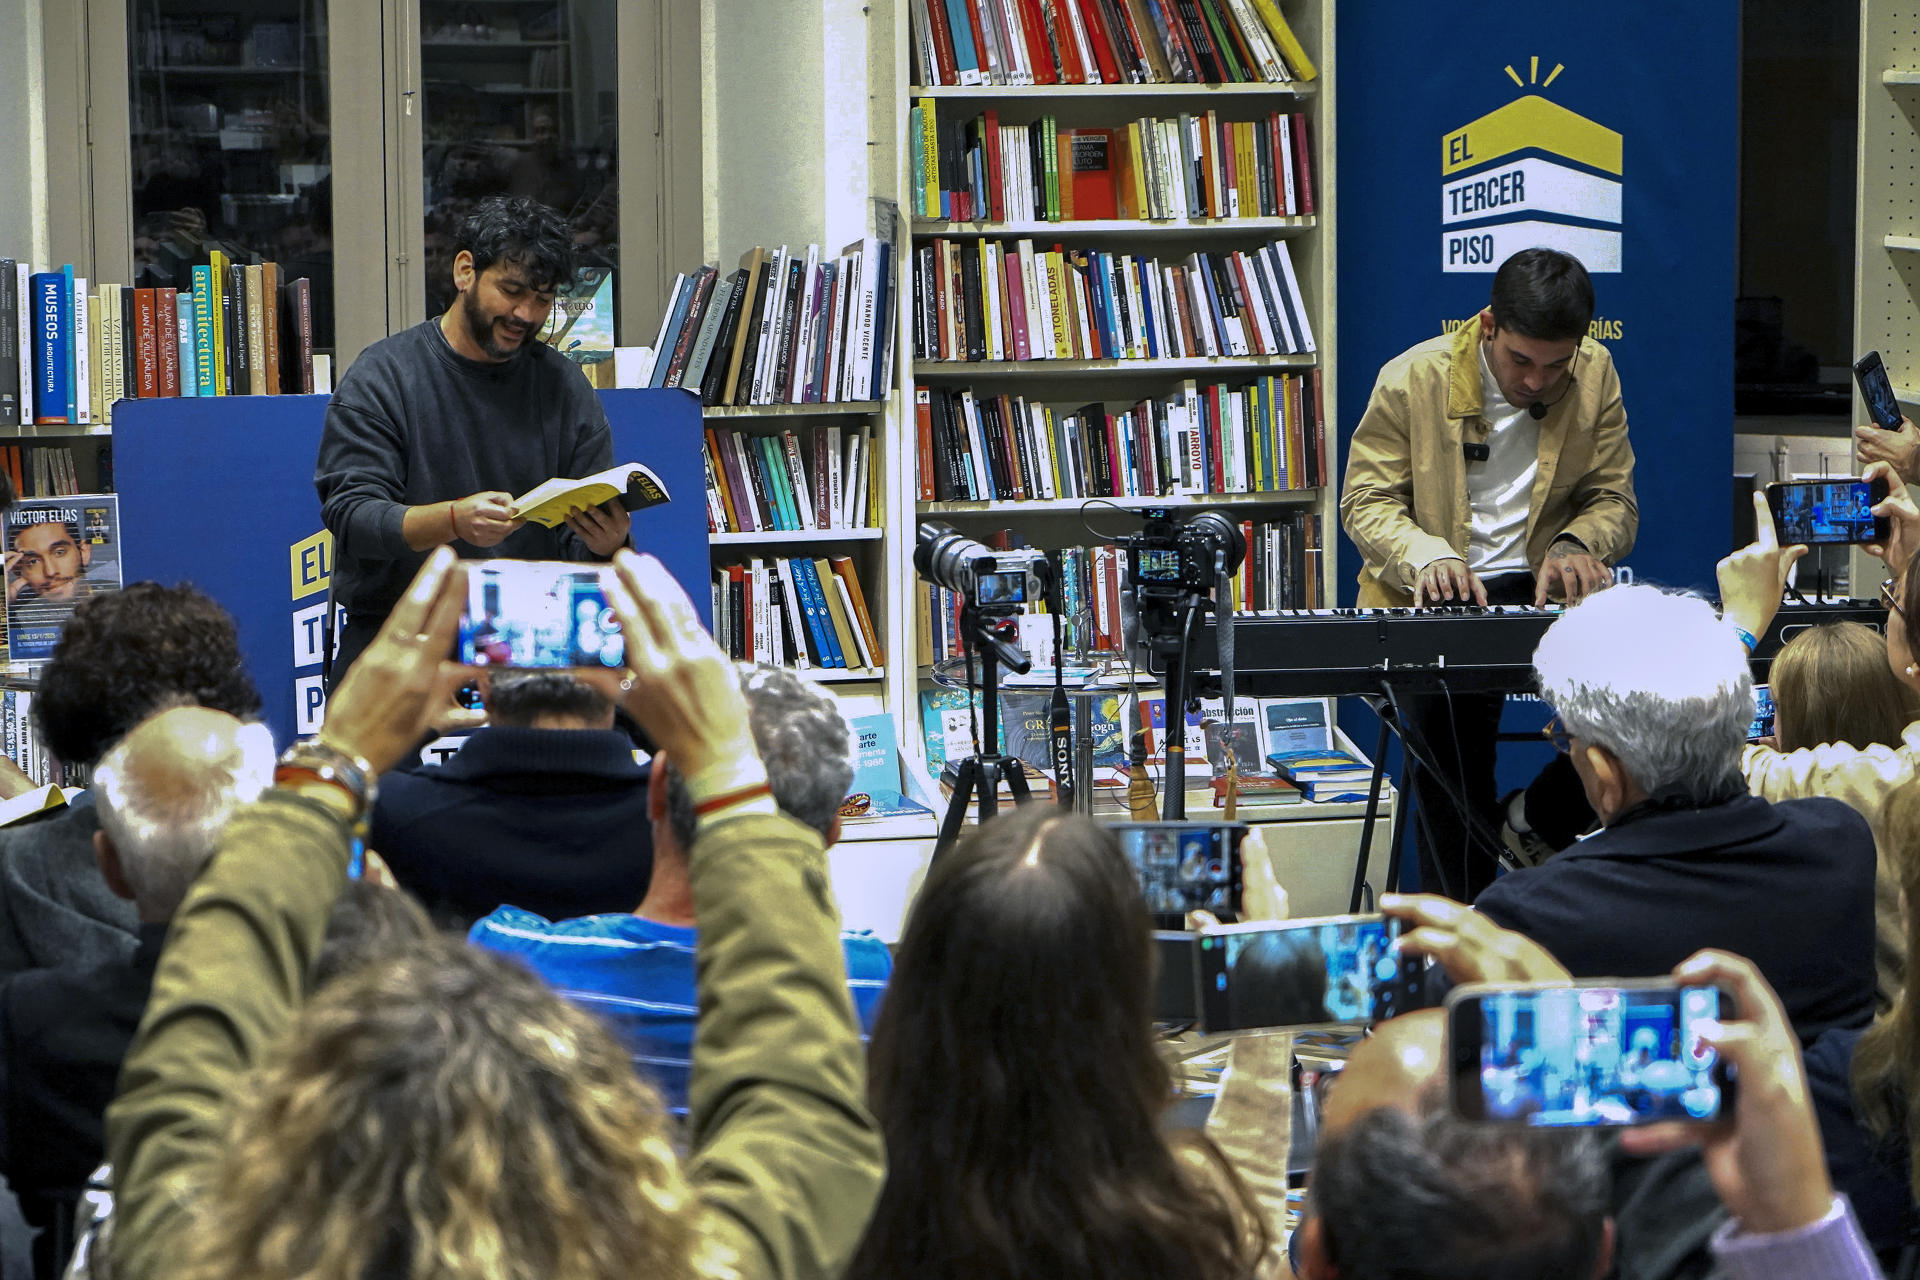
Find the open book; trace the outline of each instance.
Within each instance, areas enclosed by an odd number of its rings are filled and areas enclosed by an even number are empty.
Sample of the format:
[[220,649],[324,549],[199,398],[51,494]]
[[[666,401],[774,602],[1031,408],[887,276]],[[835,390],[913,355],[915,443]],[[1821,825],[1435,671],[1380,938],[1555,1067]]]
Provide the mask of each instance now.
[[552,528],[564,523],[570,511],[598,505],[617,499],[626,510],[633,511],[671,501],[664,485],[652,470],[642,464],[622,464],[595,475],[578,479],[554,478],[515,499],[512,509],[513,517]]

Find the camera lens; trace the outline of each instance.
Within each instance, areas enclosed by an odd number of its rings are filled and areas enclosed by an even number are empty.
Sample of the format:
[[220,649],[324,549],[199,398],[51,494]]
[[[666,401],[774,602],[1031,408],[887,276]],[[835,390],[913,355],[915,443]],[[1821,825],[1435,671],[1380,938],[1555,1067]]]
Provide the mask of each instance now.
[[962,595],[969,594],[975,572],[993,569],[992,551],[979,542],[966,537],[950,526],[931,521],[920,524],[913,560],[916,571],[929,581]]
[[1183,537],[1193,540],[1209,569],[1216,553],[1225,551],[1227,573],[1233,573],[1245,558],[1246,544],[1238,525],[1218,511],[1203,511],[1192,517],[1181,530]]

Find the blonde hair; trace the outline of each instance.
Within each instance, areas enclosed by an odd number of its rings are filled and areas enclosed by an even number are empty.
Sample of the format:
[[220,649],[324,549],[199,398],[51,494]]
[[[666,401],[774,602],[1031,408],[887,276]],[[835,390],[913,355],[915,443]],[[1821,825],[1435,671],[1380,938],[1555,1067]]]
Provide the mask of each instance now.
[[223,1153],[200,1199],[204,1210],[185,1275],[194,1280],[359,1280],[371,1274],[425,1280],[568,1280],[689,1275],[694,1247],[694,1201],[673,1154],[659,1098],[635,1074],[631,1060],[590,1015],[567,1004],[519,964],[437,937],[343,977],[316,997],[249,1084],[237,1090]]
[[1896,678],[1888,665],[1885,638],[1859,623],[1845,622],[1810,628],[1793,637],[1775,658],[1770,671],[1770,687],[1777,708],[1780,750],[1791,751],[1829,743],[1843,743],[1861,751],[1872,745],[1900,746],[1905,728],[1920,715],[1920,697]]
[[[1920,1157],[1920,1009],[1920,982],[1908,982],[1892,1009],[1878,1017],[1857,1043],[1850,1066],[1850,1081],[1856,1112],[1866,1128],[1882,1138],[1902,1137],[1915,1157]],[[1888,855],[1897,869],[1908,909],[1906,914],[1908,955],[1920,955],[1920,913],[1911,908],[1920,898],[1920,781],[1911,781],[1895,789],[1887,799],[1883,813]],[[1912,1192],[1920,1199],[1920,1158],[1912,1159]]]

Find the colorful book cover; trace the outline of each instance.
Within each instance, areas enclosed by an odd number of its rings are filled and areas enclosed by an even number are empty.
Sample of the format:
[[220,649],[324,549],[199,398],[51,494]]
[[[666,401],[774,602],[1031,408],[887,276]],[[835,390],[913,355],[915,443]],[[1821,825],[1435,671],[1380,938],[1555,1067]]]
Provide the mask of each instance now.
[[924,738],[925,756],[930,775],[937,781],[947,761],[958,761],[974,754],[969,709],[970,704],[978,711],[978,696],[959,689],[936,689],[922,692],[920,696],[921,719]]
[[107,494],[22,502],[5,515],[6,586],[9,657],[13,660],[44,660],[52,655],[65,623],[79,603],[93,595],[118,591],[122,584],[117,497]]
[[69,310],[65,297],[65,277],[59,272],[33,273],[30,280],[34,373],[34,420],[40,423],[70,423],[69,405],[72,387],[69,350],[72,342],[65,318]]
[[1263,759],[1274,754],[1328,751],[1332,749],[1329,701],[1323,698],[1285,699],[1279,698],[1259,699],[1263,749],[1257,758]]
[[885,713],[854,718],[850,726],[853,737],[855,773],[849,793],[838,812],[843,819],[879,819],[909,816],[932,816],[932,811],[904,795],[901,789],[901,763],[893,718]]
[[195,398],[201,394],[197,326],[198,319],[195,293],[181,292],[175,298],[180,395]]
[[76,332],[76,287],[74,266],[70,263],[64,265],[61,270],[62,290],[60,299],[62,328],[65,338],[63,353],[65,364],[65,415],[62,421],[75,424],[83,421],[78,409],[81,380],[77,372],[76,360],[81,344]]
[[593,267],[577,269],[574,281],[557,292],[554,308],[540,337],[557,351],[578,363],[588,365],[612,360],[615,345],[613,290],[614,274],[612,267]]

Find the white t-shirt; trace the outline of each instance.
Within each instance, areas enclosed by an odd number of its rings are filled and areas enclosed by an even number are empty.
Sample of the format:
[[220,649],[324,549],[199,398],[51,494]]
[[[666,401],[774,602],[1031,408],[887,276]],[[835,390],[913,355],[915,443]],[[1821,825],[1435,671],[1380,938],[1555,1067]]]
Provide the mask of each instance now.
[[1505,397],[1491,371],[1482,342],[1478,349],[1483,398],[1482,416],[1490,428],[1485,440],[1490,456],[1484,461],[1466,463],[1466,481],[1471,519],[1466,561],[1469,569],[1482,578],[1515,572],[1530,572],[1525,543],[1532,492],[1538,469],[1539,421],[1531,417],[1524,406],[1515,407]]

